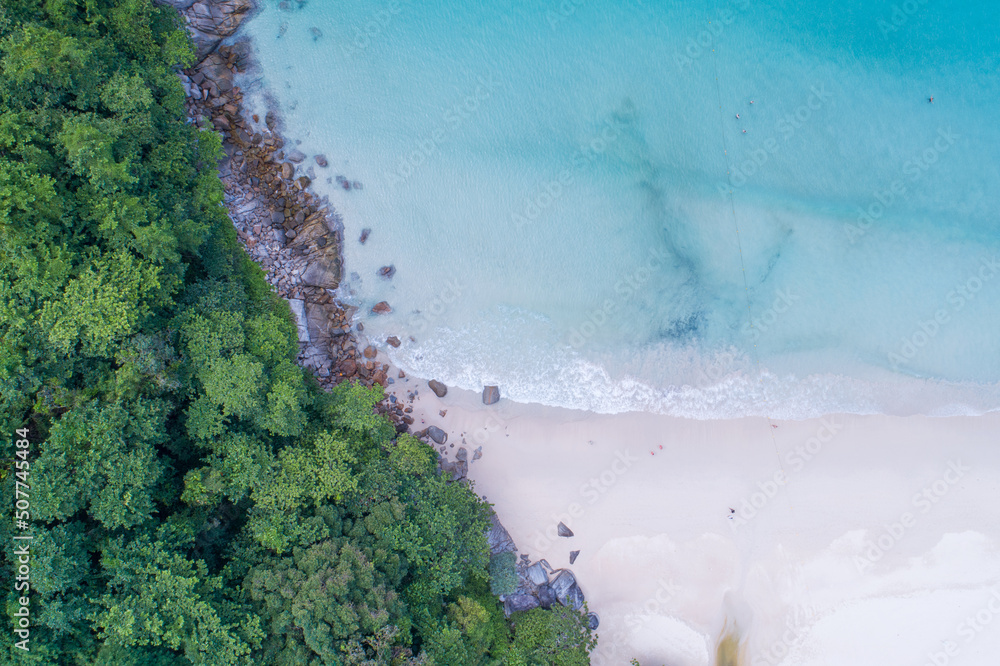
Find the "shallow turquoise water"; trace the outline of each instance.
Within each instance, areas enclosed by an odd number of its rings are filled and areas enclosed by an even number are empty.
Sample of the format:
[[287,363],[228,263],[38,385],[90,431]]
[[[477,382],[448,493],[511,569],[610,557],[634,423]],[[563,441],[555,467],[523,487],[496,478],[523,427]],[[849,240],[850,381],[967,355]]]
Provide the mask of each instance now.
[[[998,105],[1000,101],[1000,7],[987,2],[768,2],[525,2],[313,2],[267,3],[249,24],[262,69],[245,86],[261,98],[269,91],[282,111],[286,132],[306,153],[326,153],[331,167],[317,170],[318,185],[343,215],[347,240],[345,295],[365,312],[378,300],[389,300],[394,314],[363,320],[374,339],[395,334],[405,341],[392,355],[404,369],[469,389],[496,382],[511,399],[604,411],[644,410],[707,418],[754,414],[798,418],[839,411],[863,413],[974,413],[1000,408],[1000,187]],[[377,267],[392,263],[398,271],[390,282],[376,276]],[[340,174],[364,187],[344,192],[333,179]],[[353,241],[366,226],[373,232],[364,246]]]

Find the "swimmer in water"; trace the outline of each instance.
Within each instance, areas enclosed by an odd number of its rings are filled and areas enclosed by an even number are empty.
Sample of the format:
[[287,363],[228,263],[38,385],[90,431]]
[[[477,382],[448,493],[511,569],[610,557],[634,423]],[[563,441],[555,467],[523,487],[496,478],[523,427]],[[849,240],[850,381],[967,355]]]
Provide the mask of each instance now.
[[737,113],[735,117],[737,118],[735,119],[739,119],[740,117],[741,116]]
[[743,134],[746,134],[747,132],[744,128],[742,131]]
[[751,105],[754,104],[754,100],[750,100],[750,102],[749,102]]
[[931,97],[929,97],[929,103],[933,103],[934,99],[933,96]]

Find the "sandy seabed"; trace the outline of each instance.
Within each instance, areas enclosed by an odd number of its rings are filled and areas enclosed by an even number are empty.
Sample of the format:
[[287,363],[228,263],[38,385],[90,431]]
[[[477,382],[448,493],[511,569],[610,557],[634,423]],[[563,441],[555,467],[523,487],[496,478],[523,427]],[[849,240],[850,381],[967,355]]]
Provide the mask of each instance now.
[[[741,646],[739,664],[758,666],[987,666],[998,662],[1000,636],[1000,414],[945,418],[836,415],[803,421],[774,422],[761,418],[703,421],[640,413],[606,415],[506,401],[484,407],[478,394],[452,389],[439,400],[421,379],[407,379],[390,387],[401,398],[412,388],[421,389],[414,404],[415,430],[434,423],[449,433],[449,457],[463,444],[471,455],[481,445],[483,458],[471,463],[469,474],[477,491],[492,503],[522,552],[566,568],[571,550],[582,551],[572,568],[601,623],[594,665],[628,664],[634,656],[645,666],[715,666],[722,636],[735,633]],[[559,520],[570,526],[576,536],[561,539],[555,532]]]

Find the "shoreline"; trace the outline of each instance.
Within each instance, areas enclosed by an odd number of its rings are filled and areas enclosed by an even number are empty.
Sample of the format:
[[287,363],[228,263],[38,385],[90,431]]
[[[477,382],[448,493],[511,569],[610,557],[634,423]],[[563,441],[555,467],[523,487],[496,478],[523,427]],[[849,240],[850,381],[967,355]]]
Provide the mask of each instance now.
[[[956,609],[975,611],[978,597],[1000,587],[999,535],[977,531],[985,524],[1000,525],[1000,512],[989,503],[1000,483],[1000,459],[989,448],[1000,431],[1000,413],[963,417],[833,415],[829,418],[771,422],[761,417],[701,421],[639,412],[604,414],[504,401],[484,407],[477,393],[452,388],[439,399],[421,378],[399,377],[381,342],[368,344],[352,327],[352,309],[334,298],[343,264],[343,235],[333,208],[298,184],[311,156],[289,161],[294,141],[281,136],[279,123],[265,133],[241,116],[241,90],[236,86],[209,97],[235,103],[235,111],[196,99],[191,107],[229,138],[226,202],[241,242],[256,262],[262,254],[273,261],[262,266],[278,293],[288,298],[298,321],[302,351],[299,360],[324,386],[351,377],[387,388],[382,409],[399,424],[418,431],[434,424],[449,434],[445,446],[435,445],[445,465],[458,463],[458,450],[466,448],[468,477],[479,494],[503,510],[503,522],[514,542],[558,568],[567,565],[570,550],[582,551],[574,565],[591,608],[603,617],[594,664],[624,663],[632,657],[687,666],[708,665],[727,627],[735,626],[750,664],[826,663],[786,660],[781,654],[802,656],[860,631],[871,662],[841,651],[833,663],[900,663],[899,653],[884,653],[878,641],[895,629],[884,622],[872,637],[850,605],[906,615],[914,613],[905,600],[914,597],[931,619],[907,629],[914,664],[950,637],[961,615],[946,615]],[[261,145],[275,148],[257,167],[282,176],[278,189],[306,206],[283,207],[279,224],[273,216],[279,195],[256,191],[252,180],[239,181]],[[337,258],[336,286],[302,284],[309,263]],[[221,62],[209,61],[215,76],[238,75],[239,46],[220,46]],[[976,460],[976,476],[951,485],[949,458]],[[1000,640],[979,637],[962,655],[966,660],[998,652]],[[937,499],[926,513],[909,498],[925,488]],[[933,574],[910,582],[919,561],[937,561]],[[949,558],[976,571],[968,576],[947,566]],[[313,206],[287,236],[285,222]],[[561,538],[554,530],[560,520],[576,532]],[[859,497],[840,497],[844,486],[862,490]],[[971,552],[972,565],[955,553]],[[943,479],[946,493],[933,494]],[[487,464],[474,457],[478,446]]]
[[[325,197],[320,198],[310,191],[316,168],[327,169],[325,155],[310,157],[293,147],[299,143],[283,134],[279,112],[272,99],[263,121],[243,106],[243,92],[238,83],[256,68],[251,40],[238,38],[239,24],[255,10],[251,0],[222,0],[236,21],[224,17],[220,31],[225,34],[191,67],[181,72],[189,120],[199,127],[218,131],[223,141],[224,156],[219,164],[219,175],[225,189],[224,202],[239,239],[249,258],[261,269],[277,295],[287,300],[298,330],[300,350],[297,360],[326,389],[343,381],[356,380],[367,386],[381,385],[386,391],[385,398],[376,405],[376,411],[391,419],[399,433],[408,432],[415,423],[414,397],[401,396],[397,380],[412,381],[391,364],[377,347],[392,343],[367,341],[362,322],[352,322],[356,308],[341,301],[336,294],[344,273],[343,232],[340,216]],[[584,598],[572,573],[563,567],[552,568],[542,559],[543,571],[530,576],[528,569],[534,562],[523,552],[516,566],[519,581],[516,594],[499,597],[506,613],[558,602],[579,610]],[[444,447],[438,449],[425,428],[412,433],[438,451],[439,468],[457,482],[464,482],[468,468],[467,461],[449,461]],[[519,551],[494,510],[493,526],[487,535],[492,555]],[[198,8],[183,1],[170,3],[192,24],[190,14]],[[391,310],[384,301],[371,308],[376,315],[382,305]],[[199,31],[203,36],[210,24],[201,22]],[[591,617],[591,628],[596,628],[599,618]],[[343,187],[359,187],[357,181]]]

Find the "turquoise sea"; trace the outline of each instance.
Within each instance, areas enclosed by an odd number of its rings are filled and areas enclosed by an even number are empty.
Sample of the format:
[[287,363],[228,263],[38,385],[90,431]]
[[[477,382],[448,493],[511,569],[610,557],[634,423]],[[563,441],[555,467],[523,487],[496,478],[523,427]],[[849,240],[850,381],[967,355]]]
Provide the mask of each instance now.
[[[404,344],[388,351],[397,364],[414,374],[472,390],[496,383],[508,399],[608,412],[639,410],[702,418],[754,415],[798,419],[832,412],[946,415],[997,410],[1000,400],[1000,4],[983,0],[870,0],[498,1],[486,2],[267,0],[247,26],[260,67],[242,83],[262,111],[268,98],[281,111],[285,134],[310,156],[317,186],[344,217],[346,272],[342,291],[374,341],[397,334]],[[366,313],[383,299],[394,312],[381,318]],[[378,276],[379,266],[397,268],[391,281]],[[312,162],[315,153],[327,155],[328,169]],[[356,242],[363,227],[372,229],[366,244]],[[336,176],[362,185],[344,190]]]

